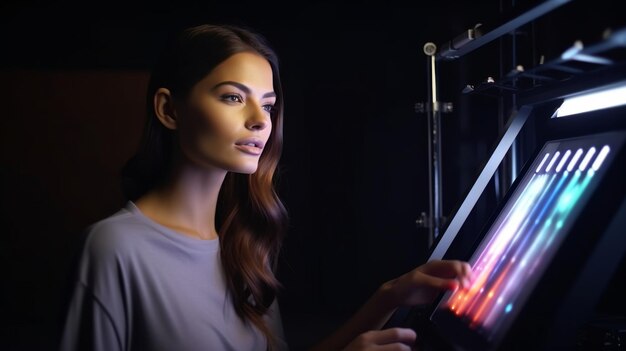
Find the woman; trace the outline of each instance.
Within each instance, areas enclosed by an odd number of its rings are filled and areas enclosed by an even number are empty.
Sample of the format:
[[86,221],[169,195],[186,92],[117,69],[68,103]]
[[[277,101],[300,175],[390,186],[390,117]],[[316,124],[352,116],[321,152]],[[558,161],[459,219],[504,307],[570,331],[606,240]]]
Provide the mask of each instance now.
[[[152,73],[147,96],[148,116],[140,148],[123,170],[123,188],[128,201],[124,209],[88,227],[61,345],[61,350],[249,350],[286,349],[276,297],[279,285],[273,272],[286,226],[286,212],[273,187],[273,176],[281,154],[283,103],[277,57],[261,36],[241,27],[202,25],[185,30],[167,47]],[[453,289],[470,277],[467,263],[435,260],[384,284],[344,326],[315,347],[320,350],[358,350],[380,345],[408,347],[415,341],[415,333],[408,329],[379,330],[397,306],[428,302],[440,289]]]

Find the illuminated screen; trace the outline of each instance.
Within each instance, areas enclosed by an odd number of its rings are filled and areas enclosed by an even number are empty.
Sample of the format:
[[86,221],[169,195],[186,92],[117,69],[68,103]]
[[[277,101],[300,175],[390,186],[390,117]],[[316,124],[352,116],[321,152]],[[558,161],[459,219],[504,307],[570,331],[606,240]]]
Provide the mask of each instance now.
[[[546,143],[498,215],[469,261],[473,269],[474,277],[469,287],[446,293],[431,317],[434,322],[454,328],[465,328],[488,345],[498,341],[503,336],[539,279],[565,237],[588,197],[594,190],[611,160],[615,150],[621,146],[623,134],[610,133],[599,135],[553,141]],[[454,323],[448,324],[454,318]]]

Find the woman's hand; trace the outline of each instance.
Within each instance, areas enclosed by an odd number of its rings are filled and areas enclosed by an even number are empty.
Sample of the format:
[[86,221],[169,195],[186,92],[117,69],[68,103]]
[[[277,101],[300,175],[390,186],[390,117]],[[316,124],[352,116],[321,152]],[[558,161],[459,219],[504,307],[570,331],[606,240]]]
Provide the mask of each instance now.
[[416,338],[415,333],[412,329],[394,328],[379,330],[399,306],[409,306],[430,303],[438,294],[442,290],[468,286],[471,279],[471,269],[469,264],[461,261],[447,260],[437,260],[426,263],[399,277],[383,284],[369,300],[337,331],[313,347],[311,351],[341,350],[346,351],[369,350],[411,350]]
[[390,329],[370,331],[361,334],[348,345],[343,351],[406,351],[412,350],[416,339],[416,333],[412,329],[404,328],[390,328]]
[[466,262],[455,260],[435,260],[422,265],[403,275],[384,284],[381,288],[386,301],[390,307],[409,306],[432,303],[435,297],[443,290],[453,290],[459,287],[469,287],[472,278],[470,265]]

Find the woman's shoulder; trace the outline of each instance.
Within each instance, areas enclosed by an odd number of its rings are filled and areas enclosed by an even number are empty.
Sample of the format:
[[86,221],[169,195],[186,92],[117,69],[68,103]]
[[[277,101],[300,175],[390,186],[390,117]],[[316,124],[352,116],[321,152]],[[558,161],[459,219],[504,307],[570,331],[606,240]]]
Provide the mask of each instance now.
[[83,253],[93,257],[102,259],[112,255],[121,255],[127,253],[135,248],[145,235],[141,235],[150,229],[138,219],[129,209],[127,205],[111,215],[97,221],[86,227],[83,234],[84,240]]

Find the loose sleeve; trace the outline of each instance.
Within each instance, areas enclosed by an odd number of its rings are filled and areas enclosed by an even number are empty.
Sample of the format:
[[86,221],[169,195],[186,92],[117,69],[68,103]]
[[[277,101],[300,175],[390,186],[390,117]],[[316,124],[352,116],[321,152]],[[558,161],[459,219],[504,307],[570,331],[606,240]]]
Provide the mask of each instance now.
[[126,298],[124,266],[121,262],[119,248],[123,247],[117,238],[121,230],[110,225],[97,225],[89,228],[78,264],[74,279],[74,285],[66,312],[66,319],[62,334],[60,347],[61,351],[87,350],[100,351],[120,351],[126,349],[126,326],[127,306],[128,302]]
[[122,340],[110,314],[102,304],[93,294],[89,288],[78,282],[75,288],[72,299],[70,303],[60,346],[61,351],[87,350],[100,351],[114,351],[123,350]]

